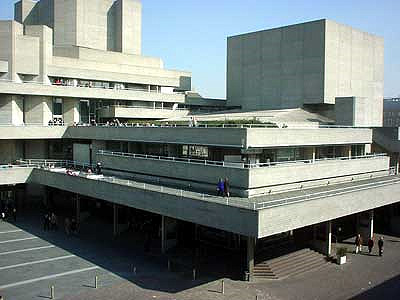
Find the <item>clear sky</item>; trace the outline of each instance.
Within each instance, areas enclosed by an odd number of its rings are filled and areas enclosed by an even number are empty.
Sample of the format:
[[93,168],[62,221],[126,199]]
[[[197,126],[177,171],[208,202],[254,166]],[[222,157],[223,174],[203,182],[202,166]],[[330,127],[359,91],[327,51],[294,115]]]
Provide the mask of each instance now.
[[[238,34],[319,19],[326,18],[384,37],[385,41],[385,97],[400,96],[400,0],[257,0],[142,0],[143,8],[143,55],[162,57],[165,67],[175,69],[191,71],[193,78],[193,87],[204,96],[221,98],[225,98],[226,58],[226,37]],[[0,0],[0,19],[9,19],[13,17],[13,4],[16,0]]]

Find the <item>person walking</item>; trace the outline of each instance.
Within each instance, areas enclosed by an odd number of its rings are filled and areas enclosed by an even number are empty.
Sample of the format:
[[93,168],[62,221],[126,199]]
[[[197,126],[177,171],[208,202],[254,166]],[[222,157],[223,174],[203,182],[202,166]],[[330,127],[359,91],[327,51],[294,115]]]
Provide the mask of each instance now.
[[16,222],[17,218],[17,212],[16,207],[13,207],[12,211],[14,222]]
[[44,231],[46,231],[50,229],[50,218],[49,213],[46,213],[44,216]]
[[220,178],[217,185],[217,195],[220,196],[224,196],[224,180],[223,182],[222,178]]
[[370,255],[372,252],[372,250],[374,246],[374,242],[373,237],[370,237],[368,241],[368,250]]
[[224,194],[226,197],[230,197],[230,189],[229,182],[228,178],[225,178],[224,183]]
[[380,237],[379,242],[378,240],[379,255],[380,256],[384,255],[383,254],[383,250],[384,242],[383,237]]
[[355,252],[357,255],[360,251],[361,254],[362,250],[362,239],[360,234],[358,234],[355,240]]

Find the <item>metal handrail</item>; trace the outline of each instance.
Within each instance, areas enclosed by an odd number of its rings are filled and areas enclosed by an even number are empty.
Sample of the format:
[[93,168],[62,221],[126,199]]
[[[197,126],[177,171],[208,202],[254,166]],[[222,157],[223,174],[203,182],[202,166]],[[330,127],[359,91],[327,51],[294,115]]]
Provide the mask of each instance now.
[[[150,191],[154,191],[184,197],[231,206],[239,207],[254,210],[258,210],[302,202],[318,199],[327,195],[332,196],[345,194],[357,190],[365,190],[379,186],[384,186],[394,184],[400,182],[400,178],[390,179],[379,182],[362,184],[350,187],[341,187],[336,189],[320,192],[311,193],[307,195],[303,195],[274,200],[259,202],[256,200],[245,199],[241,198],[216,196],[204,193],[195,192],[140,182],[132,180],[109,176],[100,176],[90,177],[90,174],[81,171],[77,176],[84,177],[89,179],[109,182],[115,184],[125,185]],[[30,167],[37,168],[44,168],[49,171],[57,171],[50,166],[56,164],[68,166],[68,164],[77,166],[80,165],[85,165],[89,166],[90,164],[81,163],[65,160],[29,159],[31,160],[20,160],[18,165],[4,165],[6,170],[12,168],[26,168]],[[394,172],[390,172],[390,175],[396,175],[395,168]]]
[[125,157],[142,159],[161,160],[179,162],[212,166],[220,166],[225,167],[246,169],[266,167],[292,166],[297,164],[306,163],[312,164],[329,161],[353,160],[360,159],[368,159],[380,157],[385,157],[388,155],[384,153],[365,155],[361,156],[326,158],[312,160],[314,159],[300,160],[279,162],[261,163],[252,163],[234,162],[216,161],[197,159],[174,157],[160,156],[144,154],[129,153],[108,151],[106,150],[100,150],[96,153],[100,155],[119,157]]
[[173,95],[177,94],[181,95],[185,95],[185,92],[162,93],[159,91],[144,89],[123,88],[108,87],[110,88],[105,87],[91,86],[92,87],[81,85],[76,85],[56,84],[53,82],[48,83],[44,82],[32,81],[27,81],[19,82],[7,79],[0,79],[0,81],[14,83],[18,84],[22,84],[26,83],[40,85],[54,86],[58,86],[70,88],[84,88],[108,90],[112,90],[117,91],[121,90],[123,91],[125,90],[142,92],[149,93],[158,94]]

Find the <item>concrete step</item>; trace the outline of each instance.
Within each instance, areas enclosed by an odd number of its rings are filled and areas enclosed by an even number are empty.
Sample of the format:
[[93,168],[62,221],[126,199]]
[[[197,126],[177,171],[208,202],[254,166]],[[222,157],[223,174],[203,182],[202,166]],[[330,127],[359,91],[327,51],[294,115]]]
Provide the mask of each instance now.
[[264,261],[264,262],[268,264],[268,265],[276,263],[280,261],[284,261],[291,257],[295,257],[296,256],[304,253],[310,251],[309,247],[304,249],[298,250],[294,252],[286,254],[282,256],[275,258]]
[[330,263],[326,261],[319,261],[302,266],[300,266],[294,269],[287,273],[282,273],[284,274],[277,275],[280,279],[290,277],[298,276],[302,274],[320,269],[320,268],[328,266]]
[[272,268],[279,268],[285,265],[296,263],[297,261],[302,260],[313,257],[321,257],[321,255],[313,251],[309,250],[301,253],[295,254],[297,255],[290,256],[283,260],[278,261],[273,263],[266,263]]
[[291,275],[292,272],[313,266],[317,264],[324,264],[328,261],[323,257],[313,257],[311,258],[305,259],[289,265],[290,264],[283,266],[285,267],[274,269],[272,269],[275,274],[279,277],[284,277],[288,275]]
[[329,264],[324,255],[322,255],[308,248],[305,248],[276,258],[259,263],[255,265],[254,272],[254,276],[264,278],[278,279],[295,276],[314,270],[318,269]]

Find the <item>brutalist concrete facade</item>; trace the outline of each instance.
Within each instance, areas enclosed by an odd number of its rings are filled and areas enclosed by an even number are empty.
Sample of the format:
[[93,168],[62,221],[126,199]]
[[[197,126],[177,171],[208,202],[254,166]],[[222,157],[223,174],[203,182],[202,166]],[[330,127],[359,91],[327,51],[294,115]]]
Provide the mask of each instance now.
[[363,104],[354,108],[366,106],[374,112],[361,120],[346,120],[356,126],[382,126],[384,55],[384,45],[383,38],[328,20],[323,19],[316,21],[235,36],[228,38],[227,77],[227,96],[229,105],[241,105],[243,109],[255,110],[266,109],[297,108],[306,105],[335,105],[335,98],[354,97],[363,98]]

